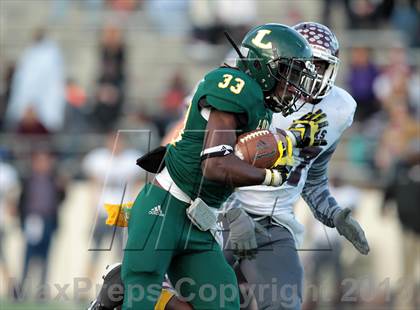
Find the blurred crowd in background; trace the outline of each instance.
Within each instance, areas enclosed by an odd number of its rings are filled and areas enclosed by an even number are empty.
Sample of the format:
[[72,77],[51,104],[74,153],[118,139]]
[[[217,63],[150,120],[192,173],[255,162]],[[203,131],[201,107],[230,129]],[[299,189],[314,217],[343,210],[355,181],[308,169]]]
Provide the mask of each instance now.
[[[43,24],[27,24],[22,20],[2,22],[2,32],[8,32],[8,41],[2,36],[0,60],[0,266],[4,284],[12,277],[23,286],[34,258],[39,261],[41,283],[47,283],[51,242],[56,232],[60,230],[60,208],[75,182],[86,182],[91,200],[83,203],[95,213],[104,202],[121,203],[126,190],[136,193],[145,176],[135,165],[136,158],[157,144],[185,110],[185,99],[204,72],[220,64],[230,48],[223,34],[226,29],[238,41],[255,24],[269,22],[296,24],[311,15],[301,6],[272,1],[240,0],[236,1],[188,0],[167,1],[157,0],[54,0],[40,3],[45,16]],[[337,84],[348,90],[358,103],[354,124],[344,139],[334,167],[332,182],[342,206],[358,207],[358,192],[366,188],[378,189],[383,197],[383,212],[395,205],[404,236],[401,249],[404,274],[415,282],[419,271],[420,225],[419,185],[420,181],[420,73],[419,62],[420,40],[420,6],[418,1],[314,0],[308,10],[317,9],[318,17],[311,19],[326,24],[336,33],[341,44],[341,66]],[[88,43],[92,53],[93,70],[81,77],[84,63],[71,57],[72,49],[77,49],[77,41],[61,46],[67,25],[86,27],[87,40],[83,38],[84,31],[79,31],[81,45]],[[11,222],[17,224],[25,242],[19,275],[13,274],[8,267],[5,242]],[[338,283],[343,276],[338,250],[334,252],[319,252],[311,261],[311,276],[316,284],[325,265],[333,269]],[[126,37],[146,31],[149,36],[146,43],[139,41],[138,45],[156,43],[144,62],[148,67],[137,66],[142,51]],[[112,230],[102,225],[106,215],[101,210],[93,222],[100,223],[91,232],[93,244],[101,244],[104,238],[112,236]],[[17,53],[6,53],[13,48],[12,31],[25,31],[25,46]],[[276,5],[281,18],[268,20],[263,19],[266,2]],[[159,71],[164,78],[159,80],[136,79],[136,71]],[[94,278],[96,257],[101,252],[93,252],[82,272]],[[167,66],[165,59],[176,49],[179,65]],[[25,10],[25,1],[15,1],[9,10]],[[340,249],[338,236],[329,239],[334,249]],[[3,14],[7,14],[8,4],[2,2]],[[323,241],[314,233],[313,244]],[[341,12],[343,19],[336,19],[333,12]],[[306,307],[311,310],[317,305],[308,303]],[[384,34],[376,47],[373,42]],[[308,229],[321,230],[308,224]],[[365,35],[369,40],[357,40]]]

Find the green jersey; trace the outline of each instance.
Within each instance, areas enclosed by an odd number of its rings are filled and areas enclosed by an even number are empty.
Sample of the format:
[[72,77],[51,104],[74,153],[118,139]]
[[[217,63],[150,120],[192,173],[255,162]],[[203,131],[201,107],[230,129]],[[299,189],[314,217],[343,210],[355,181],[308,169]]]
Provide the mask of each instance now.
[[200,100],[205,97],[205,101],[209,108],[213,108],[222,111],[246,115],[247,122],[241,125],[237,132],[239,135],[256,129],[267,129],[271,121],[272,112],[265,107],[263,99],[263,93],[257,82],[243,72],[236,69],[223,67],[212,71],[206,75],[198,86],[190,104],[185,120],[185,127],[177,140],[168,146],[165,161],[166,166],[171,177],[180,189],[184,191],[192,200],[199,196],[210,206],[218,208],[232,192],[234,189],[207,179],[202,175],[200,154],[203,148],[206,127],[209,114],[206,108],[199,105]]

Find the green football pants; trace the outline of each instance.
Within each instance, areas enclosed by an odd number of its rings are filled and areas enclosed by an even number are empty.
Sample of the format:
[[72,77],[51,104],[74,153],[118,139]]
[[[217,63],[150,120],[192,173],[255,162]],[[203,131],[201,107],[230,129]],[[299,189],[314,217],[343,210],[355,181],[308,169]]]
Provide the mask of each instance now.
[[128,232],[129,233],[122,266],[122,277],[125,289],[124,305],[122,309],[152,310],[160,293],[165,273],[169,276],[172,284],[185,300],[189,302],[195,309],[239,309],[239,298],[235,273],[225,260],[222,251],[210,232],[202,232],[194,226],[186,215],[187,204],[175,198],[162,188],[148,184],[141,191],[136,200],[131,211]]

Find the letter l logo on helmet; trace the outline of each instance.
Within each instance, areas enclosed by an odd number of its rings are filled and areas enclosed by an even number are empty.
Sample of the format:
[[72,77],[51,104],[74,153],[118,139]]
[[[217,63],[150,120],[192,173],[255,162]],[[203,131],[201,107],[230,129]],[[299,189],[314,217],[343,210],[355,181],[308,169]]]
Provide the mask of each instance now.
[[257,31],[257,35],[252,39],[252,43],[256,46],[262,49],[271,49],[272,47],[272,42],[264,43],[262,41],[264,37],[265,36],[271,33],[271,30],[263,29]]

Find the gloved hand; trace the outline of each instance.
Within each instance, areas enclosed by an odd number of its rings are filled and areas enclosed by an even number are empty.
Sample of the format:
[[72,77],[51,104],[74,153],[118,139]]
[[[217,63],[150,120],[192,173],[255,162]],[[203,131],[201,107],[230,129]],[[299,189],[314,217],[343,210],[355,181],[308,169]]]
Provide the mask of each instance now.
[[294,162],[293,155],[293,146],[292,139],[288,136],[287,132],[281,129],[277,129],[277,133],[275,134],[277,142],[277,146],[279,154],[279,158],[276,161],[271,168],[276,168],[284,166],[293,166]]
[[281,129],[277,129],[276,140],[277,138],[277,145],[279,153],[279,156],[275,163],[266,172],[266,177],[262,184],[269,186],[280,186],[286,181],[288,177],[294,162],[293,155],[293,146],[291,138],[287,134],[287,132]]
[[320,109],[313,113],[311,112],[304,115],[300,118],[293,121],[292,125],[287,130],[292,133],[296,140],[295,147],[302,148],[310,146],[319,146],[328,144],[324,138],[318,138],[317,136],[321,128],[325,127],[329,124],[326,119],[326,114]]
[[229,225],[229,235],[228,239],[234,254],[243,259],[250,259],[255,258],[256,251],[258,246],[257,244],[255,230],[268,234],[264,228],[260,224],[256,222],[241,208],[234,208],[227,211],[225,215],[227,221]]
[[359,224],[355,219],[350,216],[351,209],[345,208],[335,215],[333,221],[336,228],[340,235],[343,235],[347,240],[351,242],[356,249],[363,255],[367,255],[370,249],[366,238],[363,230]]

